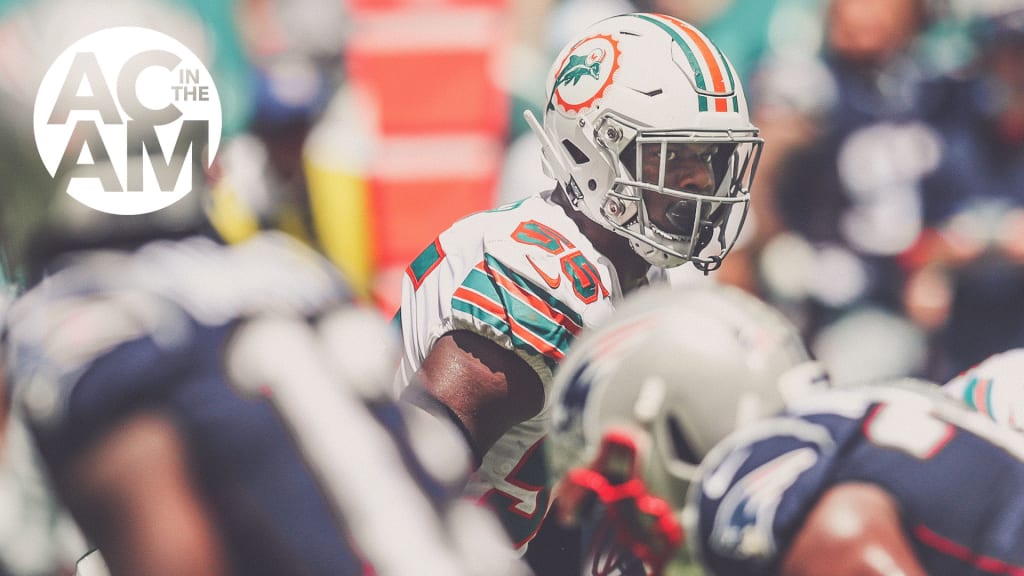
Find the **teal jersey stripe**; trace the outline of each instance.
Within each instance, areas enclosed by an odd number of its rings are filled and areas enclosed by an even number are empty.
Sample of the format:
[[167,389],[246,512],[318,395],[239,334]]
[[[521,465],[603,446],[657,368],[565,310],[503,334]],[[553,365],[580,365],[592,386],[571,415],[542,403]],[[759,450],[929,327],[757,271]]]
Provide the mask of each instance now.
[[516,334],[505,320],[496,316],[473,303],[454,296],[451,304],[453,309],[469,315],[485,324],[489,325],[500,333],[509,337],[513,345],[517,349],[523,350],[532,355],[541,357],[550,371],[554,372],[557,362],[527,341]]
[[413,277],[414,281],[417,285],[421,283],[426,274],[435,267],[442,257],[442,253],[438,250],[438,241],[435,240],[424,249],[412,262],[409,267]]
[[529,331],[552,347],[560,351],[563,355],[567,353],[569,345],[574,339],[574,335],[564,327],[536,310],[528,304],[523,302],[503,287],[499,286],[499,289],[502,293],[507,310],[516,323]]
[[524,198],[491,209],[487,212],[501,212],[513,210],[521,206],[528,198]]
[[984,406],[979,406],[974,402],[975,392],[977,387],[981,381],[978,377],[973,377],[968,383],[964,391],[963,398],[966,404],[975,410],[991,417],[992,416],[991,403],[992,385],[990,384],[985,391]]
[[495,270],[512,280],[518,286],[539,299],[556,311],[566,316],[576,325],[582,327],[583,323],[581,315],[573,310],[528,278],[517,273],[489,254],[485,254],[485,262],[486,266]]
[[502,318],[500,318],[471,302],[467,301],[455,296],[452,301],[452,305],[453,309],[466,313],[504,334],[511,335],[511,331],[507,322]]
[[978,410],[978,407],[974,405],[973,397],[975,388],[979,379],[973,377],[968,383],[964,390],[962,399],[967,405],[973,409]]
[[492,279],[484,272],[476,268],[473,268],[461,285],[476,292],[495,303],[497,307],[505,308],[497,287]]
[[564,355],[575,337],[568,329],[522,300],[504,287],[498,284],[489,276],[478,269],[473,269],[461,286],[476,292],[502,308],[515,323],[552,347],[558,350]]
[[394,315],[390,322],[392,329],[397,330],[398,334],[402,334],[402,321],[401,308],[399,308]]

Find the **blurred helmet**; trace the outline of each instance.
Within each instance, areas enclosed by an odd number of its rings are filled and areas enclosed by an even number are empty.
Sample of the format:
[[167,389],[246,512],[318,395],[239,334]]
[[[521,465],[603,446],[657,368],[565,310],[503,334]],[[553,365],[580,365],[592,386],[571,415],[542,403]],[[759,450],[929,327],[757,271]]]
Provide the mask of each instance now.
[[[812,361],[795,327],[774,309],[739,289],[718,285],[709,289],[675,289],[668,287],[646,289],[629,298],[601,328],[579,339],[558,369],[553,382],[553,422],[549,450],[552,472],[562,479],[557,492],[555,517],[570,521],[584,514],[578,511],[580,486],[587,486],[605,506],[615,507],[626,489],[636,502],[633,509],[669,510],[673,518],[683,508],[687,488],[701,460],[717,442],[737,427],[783,409],[785,399],[827,382],[821,367]],[[629,529],[620,531],[617,546],[627,546],[650,567],[665,561],[672,550],[653,550],[643,542],[671,542],[671,519],[663,515],[654,522],[634,522]],[[661,523],[664,529],[637,535],[638,527]],[[641,504],[652,497],[664,501],[664,505]]]
[[527,119],[542,143],[545,172],[560,183],[573,207],[602,226],[628,239],[633,250],[653,265],[668,268],[690,261],[704,271],[716,269],[737,238],[747,211],[749,190],[763,142],[749,119],[746,101],[739,77],[726,57],[704,34],[686,22],[668,16],[636,13],[612,17],[594,24],[568,43],[554,62],[547,80],[548,101],[544,111],[543,127],[527,112]]

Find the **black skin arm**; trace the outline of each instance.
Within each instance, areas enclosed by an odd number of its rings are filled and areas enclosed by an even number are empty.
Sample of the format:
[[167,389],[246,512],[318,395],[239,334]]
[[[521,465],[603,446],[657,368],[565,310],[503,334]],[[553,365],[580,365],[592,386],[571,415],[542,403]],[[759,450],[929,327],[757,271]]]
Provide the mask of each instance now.
[[178,432],[170,421],[158,414],[140,413],[129,417],[112,427],[69,464],[56,472],[56,484],[62,498],[87,537],[98,547],[113,576],[132,576],[142,574],[154,576],[220,576],[230,574],[220,538],[191,480],[185,448]]
[[406,399],[422,406],[424,393],[442,405],[466,437],[478,463],[495,442],[513,426],[536,415],[543,408],[544,396],[543,385],[537,373],[521,357],[476,333],[461,330],[448,333],[437,341],[423,362],[418,378],[402,396]]
[[927,576],[915,556],[901,525],[898,505],[889,493],[877,486],[863,483],[840,484],[828,490],[814,506],[783,561],[782,576],[806,576],[827,574],[833,576]]

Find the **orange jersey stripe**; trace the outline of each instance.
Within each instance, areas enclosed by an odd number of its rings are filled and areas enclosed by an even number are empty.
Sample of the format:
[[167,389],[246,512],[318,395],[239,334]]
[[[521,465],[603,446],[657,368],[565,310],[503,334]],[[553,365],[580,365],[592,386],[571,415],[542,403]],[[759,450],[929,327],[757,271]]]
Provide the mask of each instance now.
[[580,333],[582,328],[564,314],[556,310],[537,296],[526,290],[502,273],[492,268],[489,272],[480,264],[477,268],[487,273],[502,287],[519,298],[540,314],[558,324],[575,336]]
[[538,337],[516,321],[503,307],[480,294],[464,287],[459,287],[452,296],[468,302],[506,321],[513,334],[532,346],[543,355],[559,360],[564,357],[564,353],[556,347]]

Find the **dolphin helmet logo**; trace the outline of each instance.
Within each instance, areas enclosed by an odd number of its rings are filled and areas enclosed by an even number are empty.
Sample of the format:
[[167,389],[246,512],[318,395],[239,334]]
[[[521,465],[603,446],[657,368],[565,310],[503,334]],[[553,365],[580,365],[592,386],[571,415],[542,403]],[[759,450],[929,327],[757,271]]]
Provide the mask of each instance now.
[[618,43],[609,35],[596,35],[585,39],[575,45],[563,62],[556,74],[548,107],[553,109],[556,104],[568,112],[579,112],[589,107],[602,96],[605,90],[612,82],[614,74],[619,65],[619,56]]
[[595,48],[591,53],[585,56],[571,54],[567,63],[556,79],[556,87],[571,83],[575,86],[583,76],[591,76],[596,80],[600,80],[600,67],[605,55],[605,51],[601,48]]

